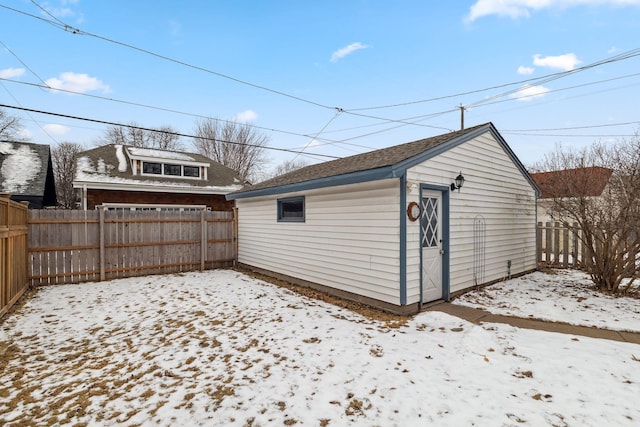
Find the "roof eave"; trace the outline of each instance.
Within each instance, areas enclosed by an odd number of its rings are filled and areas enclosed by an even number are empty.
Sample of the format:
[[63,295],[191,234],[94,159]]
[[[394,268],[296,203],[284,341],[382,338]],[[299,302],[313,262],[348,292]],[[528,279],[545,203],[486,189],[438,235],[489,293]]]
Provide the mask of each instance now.
[[97,182],[89,181],[73,181],[73,188],[84,188],[96,190],[132,191],[153,192],[182,193],[200,194],[221,195],[226,195],[235,190],[234,189],[224,190],[217,188],[213,189],[209,187],[183,186],[173,186],[144,184],[144,182],[136,183],[135,187],[130,184],[122,183]]
[[227,194],[225,199],[231,200],[274,195],[297,192],[333,186],[353,184],[398,177],[395,173],[391,165],[386,167],[378,168],[316,179],[295,183],[253,190],[249,189],[244,191]]

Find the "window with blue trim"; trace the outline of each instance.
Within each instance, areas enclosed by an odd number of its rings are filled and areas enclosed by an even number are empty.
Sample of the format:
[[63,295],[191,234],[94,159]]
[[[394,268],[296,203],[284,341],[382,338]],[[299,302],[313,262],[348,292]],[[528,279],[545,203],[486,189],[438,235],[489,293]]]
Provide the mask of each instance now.
[[280,222],[305,222],[305,200],[304,195],[300,197],[296,197],[279,199],[277,201],[277,220]]

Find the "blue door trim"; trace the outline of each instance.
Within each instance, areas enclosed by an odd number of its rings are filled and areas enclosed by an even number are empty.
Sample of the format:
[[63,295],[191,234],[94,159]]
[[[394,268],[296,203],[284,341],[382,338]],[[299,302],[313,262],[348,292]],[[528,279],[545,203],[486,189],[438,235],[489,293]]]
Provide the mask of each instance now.
[[[450,256],[449,252],[450,246],[450,188],[446,186],[433,185],[424,183],[420,185],[420,200],[422,200],[424,190],[441,191],[442,209],[442,248],[444,252],[442,259],[442,298],[446,301],[450,301]],[[422,305],[423,295],[423,288],[422,265],[423,261],[421,245],[422,239],[422,229],[420,230],[419,251],[420,255],[419,294],[419,305]]]

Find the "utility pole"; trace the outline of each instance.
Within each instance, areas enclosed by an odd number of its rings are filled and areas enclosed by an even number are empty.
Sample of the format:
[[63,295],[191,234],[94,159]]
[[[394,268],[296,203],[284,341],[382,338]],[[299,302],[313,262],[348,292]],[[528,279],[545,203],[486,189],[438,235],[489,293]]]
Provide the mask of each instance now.
[[461,121],[460,130],[464,130],[464,116],[465,108],[461,103],[459,107],[460,108],[461,116]]

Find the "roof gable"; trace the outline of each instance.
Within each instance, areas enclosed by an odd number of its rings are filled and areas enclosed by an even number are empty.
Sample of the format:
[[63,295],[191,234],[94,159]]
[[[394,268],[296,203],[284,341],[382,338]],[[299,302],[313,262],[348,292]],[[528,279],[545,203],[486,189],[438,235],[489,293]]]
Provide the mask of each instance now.
[[612,170],[604,167],[593,166],[591,167],[578,168],[547,172],[532,173],[531,176],[541,190],[541,198],[587,197],[600,196],[611,178]]
[[537,188],[525,169],[515,155],[510,149],[491,123],[476,126],[453,132],[390,147],[305,167],[256,184],[226,196],[230,200],[241,198],[305,190],[333,185],[340,185],[388,178],[399,177],[409,168],[413,166],[487,132],[492,132],[500,144],[506,149],[507,153],[536,190]]

